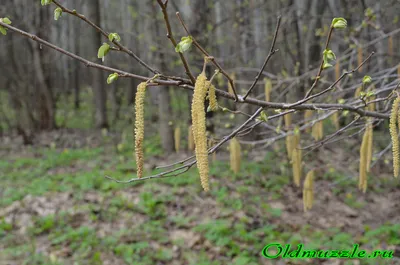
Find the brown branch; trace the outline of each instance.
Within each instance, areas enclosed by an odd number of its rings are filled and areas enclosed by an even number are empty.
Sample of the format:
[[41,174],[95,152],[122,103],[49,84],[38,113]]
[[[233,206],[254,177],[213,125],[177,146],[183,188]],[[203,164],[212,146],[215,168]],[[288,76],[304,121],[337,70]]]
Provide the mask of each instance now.
[[235,102],[239,101],[238,94],[237,96],[236,88],[232,79],[229,75],[220,65],[215,59],[215,58],[208,53],[196,40],[190,33],[179,12],[176,12],[176,14],[183,27],[188,35],[192,37],[193,43],[205,56],[209,58],[212,63],[213,63],[215,67],[217,67],[220,71],[228,80],[232,88],[234,95]]
[[250,87],[246,93],[243,97],[243,100],[245,100],[254,88],[259,80],[260,77],[265,68],[268,63],[270,59],[278,50],[277,48],[275,51],[275,46],[278,33],[280,25],[281,20],[281,16],[278,16],[277,21],[277,23],[273,39],[269,53],[266,58],[264,62],[253,83]]
[[[319,69],[314,82],[311,87],[309,91],[306,93],[305,98],[308,98],[312,92],[313,90],[317,85],[321,76],[323,69],[324,61],[322,58],[321,63]],[[328,49],[329,44],[331,39],[332,33],[334,29],[332,25],[331,25],[329,33],[326,41],[325,48],[324,50]]]
[[[53,3],[60,8],[61,8],[64,13],[67,13],[79,18],[94,28],[105,37],[108,39],[109,33],[104,30],[83,15],[79,13],[75,10],[71,10],[62,5],[57,1],[59,0],[52,0]],[[117,41],[113,39],[112,43],[114,43],[118,48],[119,49],[127,54],[133,58],[143,66],[150,71],[155,74],[159,74],[161,73],[157,70],[148,65],[141,59],[132,51],[127,48]]]
[[[169,38],[175,48],[177,45],[177,43],[173,35],[169,18],[167,11],[168,0],[166,0],[163,4],[163,1],[161,0],[157,0],[162,10],[163,16],[164,14],[164,18],[167,30],[167,37]],[[182,62],[184,66],[186,72],[185,72],[190,79],[193,86],[195,83],[195,79],[191,72],[188,64],[183,54],[179,52],[179,55]]]

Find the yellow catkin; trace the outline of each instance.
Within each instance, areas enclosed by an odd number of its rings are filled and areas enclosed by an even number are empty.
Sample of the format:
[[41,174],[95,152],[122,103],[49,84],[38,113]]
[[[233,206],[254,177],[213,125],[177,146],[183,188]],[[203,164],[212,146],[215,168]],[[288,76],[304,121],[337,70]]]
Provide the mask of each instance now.
[[270,102],[270,96],[272,89],[272,81],[268,78],[266,78],[264,79],[265,83],[265,101]]
[[398,110],[400,101],[400,97],[397,97],[394,101],[393,103],[390,117],[389,128],[390,133],[392,142],[393,164],[394,176],[395,177],[397,178],[399,174],[399,150],[398,131],[397,127],[398,117]]
[[331,120],[333,124],[334,125],[336,130],[339,130],[340,126],[339,121],[339,114],[337,111],[330,116],[331,118]]
[[211,82],[207,81],[206,80],[208,88],[208,92],[209,106],[211,111],[217,111],[218,109],[218,104],[215,91],[216,89],[214,85]]
[[[363,61],[363,50],[360,46],[357,50],[357,66],[361,65]],[[364,67],[361,67],[357,70],[360,72],[362,72],[362,68]]]
[[367,172],[370,172],[371,162],[372,162],[373,150],[373,128],[372,124],[373,123],[369,124],[367,128],[368,132],[368,139],[367,156]]
[[335,80],[338,80],[340,77],[341,73],[340,68],[340,64],[338,60],[335,65]]
[[300,148],[300,133],[297,128],[297,130],[295,130],[295,134],[293,135],[292,144],[293,144],[292,157],[293,177],[295,185],[299,187],[300,185],[301,176],[302,170],[302,152]]
[[323,120],[322,120],[315,123],[312,128],[312,136],[316,142],[322,139],[323,137]]
[[393,55],[393,38],[391,35],[388,39],[388,54],[391,58]]
[[285,141],[287,153],[289,159],[293,158],[292,157],[293,145],[293,135],[287,135]]
[[137,86],[137,90],[135,100],[135,130],[134,128],[135,136],[135,150],[137,169],[137,177],[140,178],[143,176],[144,156],[143,150],[144,130],[144,105],[145,93],[147,85],[144,81]]
[[[313,111],[311,110],[306,110],[304,114],[304,118],[305,122],[311,121],[310,120],[313,115]],[[308,134],[311,130],[311,128],[307,128],[306,131]]]
[[181,135],[181,131],[180,127],[176,127],[174,131],[174,135],[175,151],[178,152],[179,152],[180,148]]
[[[376,104],[374,101],[373,103],[369,103],[368,106],[368,110],[371,111],[375,111],[376,109]],[[369,101],[373,101],[377,98],[375,96],[371,96],[369,99]]]
[[[234,93],[233,89],[229,81],[228,84],[228,92],[233,95]],[[230,76],[230,77],[233,81],[234,84],[236,80],[236,76],[235,73],[232,73]]]
[[364,133],[360,150],[360,157],[359,176],[359,189],[363,191],[364,192],[366,191],[367,181],[367,175],[368,153],[369,135],[369,131],[367,128]]
[[192,127],[194,139],[195,147],[195,154],[197,162],[197,166],[199,173],[202,187],[205,191],[209,190],[209,175],[208,155],[207,148],[206,125],[206,121],[204,105],[205,100],[207,92],[207,87],[206,83],[207,79],[204,73],[201,73],[197,78],[194,91],[191,110],[192,114]]
[[189,151],[193,151],[195,149],[194,138],[193,133],[192,126],[189,126],[188,129],[188,149]]
[[304,211],[310,210],[312,207],[314,199],[314,170],[312,170],[307,173],[303,186],[303,199]]
[[292,123],[292,120],[291,113],[287,113],[289,114],[284,115],[285,129],[288,130],[289,130],[290,127]]
[[239,141],[235,138],[232,138],[230,142],[230,165],[231,169],[234,173],[238,173],[240,171],[241,159],[241,149]]

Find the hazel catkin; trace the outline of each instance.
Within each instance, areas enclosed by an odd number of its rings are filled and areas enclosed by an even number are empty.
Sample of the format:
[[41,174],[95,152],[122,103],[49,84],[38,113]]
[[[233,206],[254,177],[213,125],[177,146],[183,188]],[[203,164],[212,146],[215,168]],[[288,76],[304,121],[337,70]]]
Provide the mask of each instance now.
[[241,157],[241,149],[239,141],[238,141],[235,136],[233,139],[231,139],[229,148],[230,152],[230,166],[232,170],[234,173],[238,173],[240,171]]
[[207,92],[207,80],[206,76],[203,72],[198,76],[196,80],[192,103],[191,109],[192,119],[192,127],[194,139],[195,147],[195,154],[197,162],[197,166],[199,173],[202,187],[205,191],[209,190],[209,175],[208,155],[207,148],[206,125],[206,121],[204,105]]
[[143,150],[144,130],[144,105],[145,93],[147,85],[147,82],[142,82],[137,86],[137,90],[135,100],[135,126],[134,130],[135,134],[135,150],[137,169],[137,177],[140,178],[143,176],[144,156]]
[[398,112],[400,101],[400,97],[397,97],[394,101],[392,107],[389,124],[389,129],[391,137],[392,143],[393,163],[394,177],[398,178],[399,172],[399,148],[398,131],[398,127],[397,129],[398,123]]
[[307,173],[303,186],[303,199],[304,211],[306,211],[312,208],[313,203],[314,199],[314,170],[312,170]]

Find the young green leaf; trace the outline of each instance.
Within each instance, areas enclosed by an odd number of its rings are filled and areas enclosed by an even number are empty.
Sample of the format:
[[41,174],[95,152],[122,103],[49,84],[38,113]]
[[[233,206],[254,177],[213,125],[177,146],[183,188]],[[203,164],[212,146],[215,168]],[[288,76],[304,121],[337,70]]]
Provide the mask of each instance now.
[[3,26],[0,26],[0,32],[1,34],[6,35],[7,33],[6,27],[5,29]]
[[118,41],[119,43],[121,40],[120,36],[116,33],[110,33],[108,37],[111,42],[114,40]]
[[346,19],[340,17],[338,18],[334,18],[332,21],[331,27],[332,27],[336,29],[342,29],[347,27],[347,23]]
[[323,69],[326,69],[332,67],[332,64],[328,63],[324,63],[323,65]]
[[324,62],[328,62],[336,59],[336,57],[332,50],[330,49],[325,49],[323,53],[323,56]]
[[110,74],[107,79],[107,84],[110,84],[117,80],[119,76],[118,73],[112,73],[114,74]]
[[365,75],[362,81],[364,85],[368,84],[372,82],[372,78],[370,76],[366,75],[366,77]]
[[43,6],[51,4],[52,0],[41,0],[41,5]]
[[63,11],[62,10],[60,7],[57,7],[54,11],[54,20],[55,20],[57,21],[60,17],[61,16]]
[[98,58],[100,58],[104,60],[105,55],[106,56],[110,49],[110,45],[106,43],[102,43],[104,44],[99,48],[98,53]]
[[12,23],[10,19],[6,17],[4,18],[2,18],[2,22],[9,25]]
[[186,36],[188,37],[182,37],[180,42],[179,42],[175,48],[175,51],[178,52],[182,53],[188,50],[191,46],[193,42],[193,40],[191,36]]

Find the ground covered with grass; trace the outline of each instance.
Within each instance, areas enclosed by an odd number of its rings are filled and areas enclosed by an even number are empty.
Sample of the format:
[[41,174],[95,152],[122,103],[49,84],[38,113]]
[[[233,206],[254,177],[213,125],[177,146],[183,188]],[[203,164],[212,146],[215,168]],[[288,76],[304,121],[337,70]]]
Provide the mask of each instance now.
[[[366,250],[379,249],[399,250],[400,238],[400,199],[399,184],[389,176],[380,176],[372,180],[368,192],[364,195],[357,190],[357,178],[351,178],[331,185],[342,177],[333,169],[317,179],[316,203],[313,210],[304,214],[300,190],[291,184],[290,164],[272,152],[252,157],[252,153],[248,152],[240,174],[232,174],[225,154],[219,154],[211,167],[211,193],[202,192],[195,167],[182,176],[127,184],[119,184],[106,179],[105,175],[124,180],[134,177],[135,164],[132,158],[131,139],[106,133],[87,132],[80,130],[61,130],[41,135],[39,145],[28,147],[16,144],[12,139],[4,139],[1,152],[0,177],[0,264],[197,264],[231,264],[240,265],[263,264],[398,264],[395,260],[267,260],[261,256],[261,250],[268,243],[296,244],[303,243],[307,248],[328,249],[351,249],[353,244],[358,243]],[[146,139],[146,174],[156,173],[155,166],[178,160],[186,156],[185,152],[164,158],[156,138]],[[123,143],[117,149],[115,143]]]
[[[269,260],[262,257],[261,251],[265,245],[276,242],[283,244],[303,244],[308,249],[351,249],[354,243],[366,250],[396,250],[395,255],[399,257],[400,233],[400,183],[391,176],[390,163],[377,164],[370,173],[367,194],[358,191],[357,169],[359,144],[357,140],[335,148],[325,146],[305,160],[312,167],[320,167],[316,179],[315,205],[311,211],[304,213],[301,190],[292,184],[292,171],[282,142],[266,150],[255,151],[244,146],[241,171],[235,175],[229,168],[229,155],[225,149],[218,153],[215,160],[210,160],[211,191],[207,193],[202,191],[196,167],[179,176],[120,185],[104,177],[109,176],[123,181],[135,177],[136,168],[132,152],[133,142],[129,108],[125,109],[122,121],[114,124],[115,131],[92,131],[90,100],[84,100],[79,112],[72,111],[71,102],[58,107],[57,124],[66,128],[37,135],[33,146],[23,146],[19,138],[6,136],[0,139],[0,265],[70,264],[111,265],[127,264],[144,265],[160,264],[221,265],[322,264],[327,265],[400,264],[400,259],[364,259],[360,260],[310,259],[303,260],[285,259]],[[145,151],[145,175],[161,172],[155,167],[181,160],[192,153],[185,151],[172,155],[163,155],[159,138],[153,133],[158,129],[146,126]],[[386,146],[387,139],[378,135],[376,145]],[[181,146],[186,145],[184,138]]]

